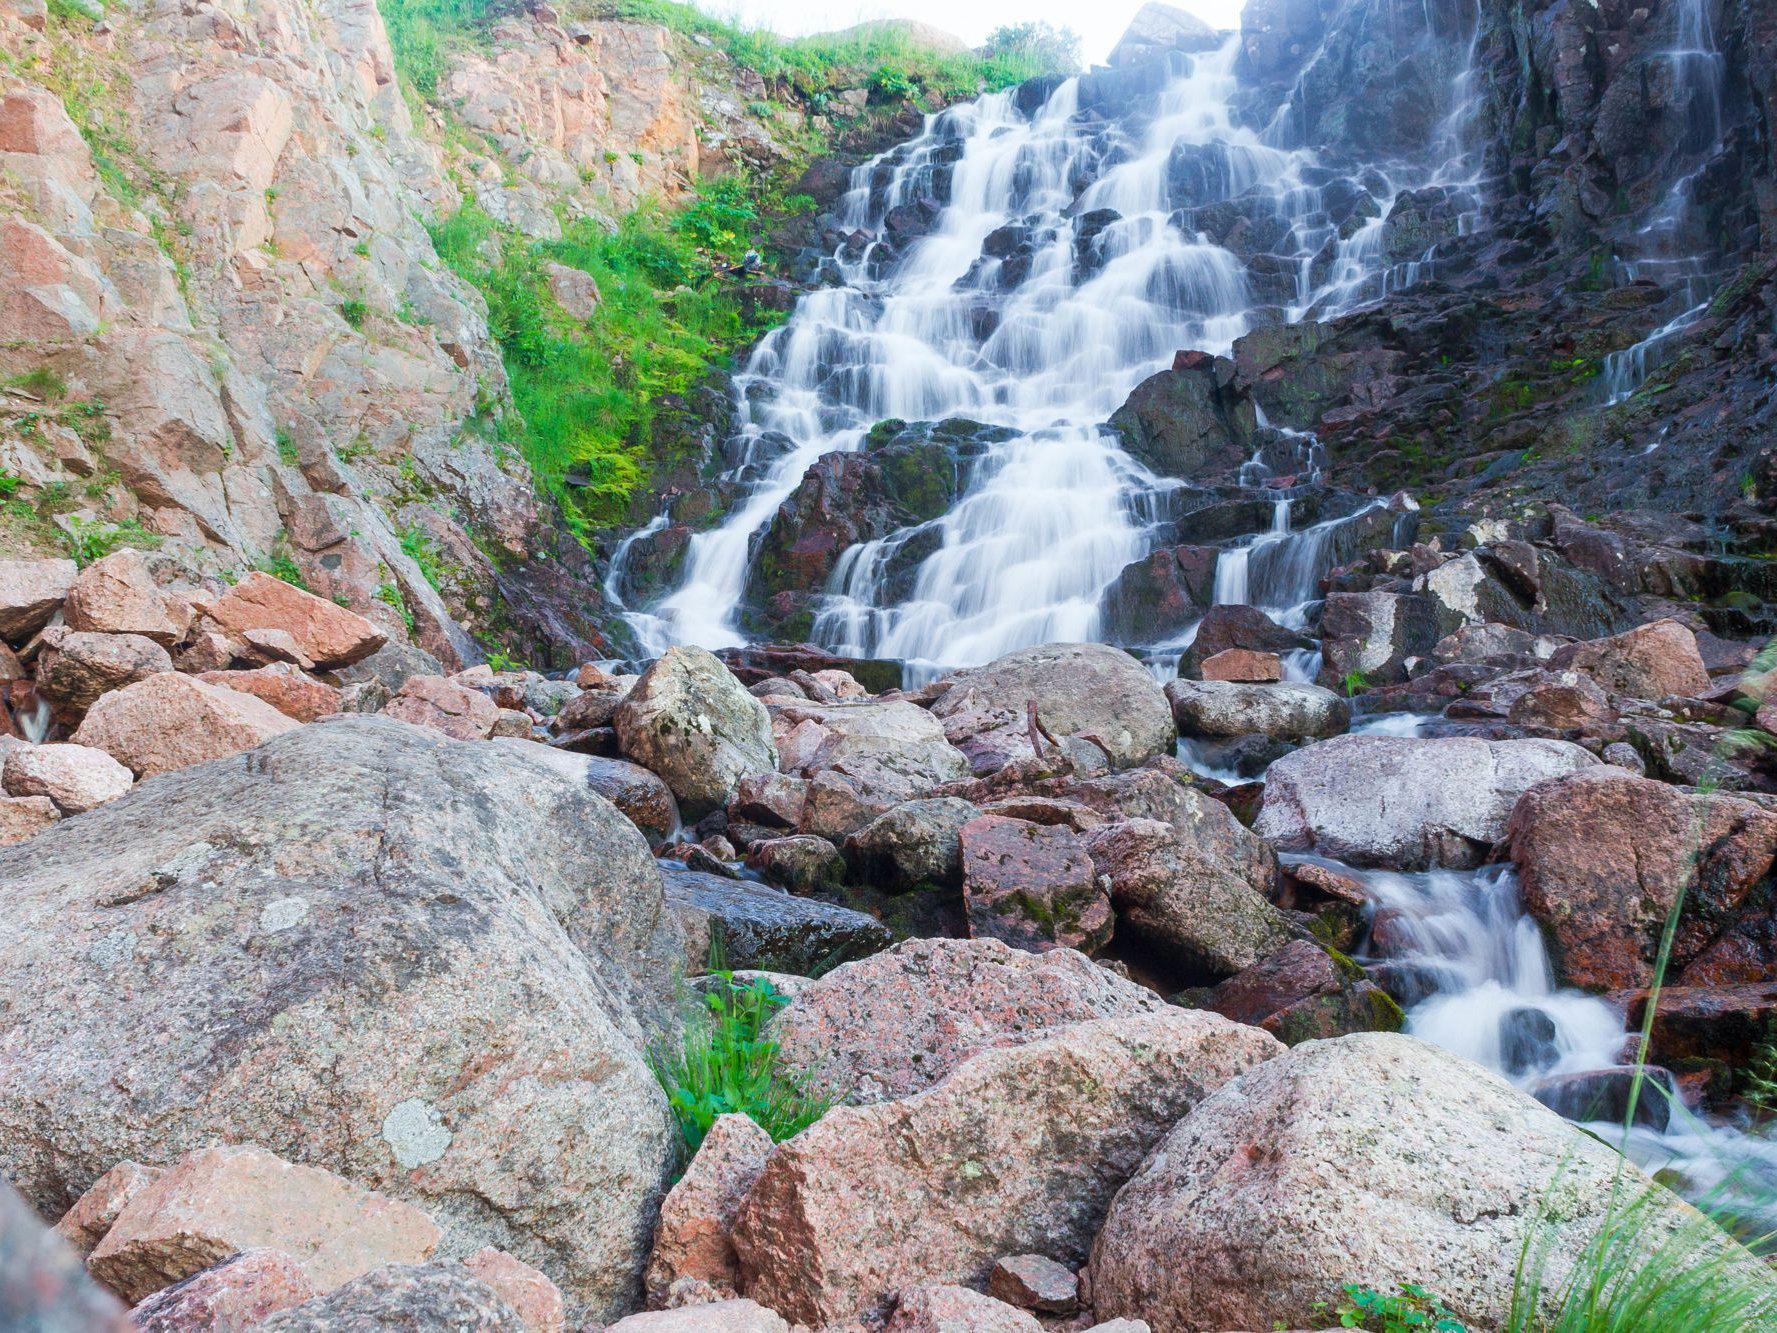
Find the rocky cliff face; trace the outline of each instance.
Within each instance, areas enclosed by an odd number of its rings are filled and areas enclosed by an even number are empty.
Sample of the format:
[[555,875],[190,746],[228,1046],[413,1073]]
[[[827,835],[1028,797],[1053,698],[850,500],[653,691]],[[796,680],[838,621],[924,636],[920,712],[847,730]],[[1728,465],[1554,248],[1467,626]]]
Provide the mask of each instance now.
[[508,16],[484,46],[453,53],[419,125],[398,85],[388,35],[375,0],[148,1],[91,23],[50,14],[40,0],[0,2],[1,306],[8,330],[0,356],[0,473],[15,500],[0,523],[17,553],[59,549],[68,537],[139,527],[185,575],[215,580],[287,560],[307,585],[452,662],[480,658],[470,633],[499,630],[516,644],[578,657],[600,646],[593,570],[496,426],[507,399],[504,372],[480,296],[439,263],[425,225],[471,198],[494,218],[535,236],[558,235],[560,217],[617,215],[645,197],[682,194],[699,172],[782,151],[743,110],[758,78],[656,26],[609,22],[565,25],[544,7]]

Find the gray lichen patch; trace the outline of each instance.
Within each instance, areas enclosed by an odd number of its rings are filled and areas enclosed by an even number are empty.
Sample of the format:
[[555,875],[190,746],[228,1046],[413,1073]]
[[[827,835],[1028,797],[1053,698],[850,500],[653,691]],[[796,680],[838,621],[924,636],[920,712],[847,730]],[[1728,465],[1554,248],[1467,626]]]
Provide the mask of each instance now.
[[404,1100],[391,1109],[382,1124],[382,1136],[402,1167],[410,1169],[425,1165],[442,1157],[452,1141],[452,1135],[444,1126],[438,1112],[423,1099],[415,1097]]

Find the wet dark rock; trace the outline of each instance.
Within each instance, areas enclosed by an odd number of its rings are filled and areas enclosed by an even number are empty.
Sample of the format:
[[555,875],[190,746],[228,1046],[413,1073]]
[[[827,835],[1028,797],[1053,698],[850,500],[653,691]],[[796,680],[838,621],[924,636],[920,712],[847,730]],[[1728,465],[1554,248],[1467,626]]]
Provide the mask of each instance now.
[[1202,354],[1182,355],[1173,369],[1157,373],[1138,385],[1108,423],[1120,436],[1126,450],[1160,476],[1194,478],[1237,468],[1244,461],[1255,424],[1250,403],[1243,403],[1226,389],[1230,367]]
[[1530,1086],[1536,1099],[1568,1119],[1621,1125],[1634,1106],[1633,1123],[1660,1132],[1669,1127],[1673,1104],[1680,1099],[1670,1071],[1655,1067],[1623,1066],[1547,1077]]
[[660,862],[667,901],[686,929],[688,967],[703,968],[717,948],[726,966],[806,975],[831,962],[866,956],[887,946],[893,939],[889,931],[872,917],[834,904],[790,894],[754,881],[730,879],[679,867],[671,861]]

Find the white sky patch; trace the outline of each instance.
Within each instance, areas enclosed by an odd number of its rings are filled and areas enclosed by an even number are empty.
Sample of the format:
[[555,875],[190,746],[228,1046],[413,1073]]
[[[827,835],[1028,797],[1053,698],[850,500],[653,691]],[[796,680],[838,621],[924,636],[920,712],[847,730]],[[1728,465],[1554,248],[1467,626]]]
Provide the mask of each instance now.
[[[1081,37],[1086,62],[1103,62],[1140,6],[1141,0],[1114,0],[1107,4],[1083,4],[1078,0],[692,0],[704,12],[751,27],[766,27],[785,35],[798,35],[841,28],[869,19],[904,18],[931,24],[975,44],[1000,25],[1036,20],[1073,28]],[[1170,0],[1176,7],[1192,12],[1218,28],[1237,28],[1244,0]]]

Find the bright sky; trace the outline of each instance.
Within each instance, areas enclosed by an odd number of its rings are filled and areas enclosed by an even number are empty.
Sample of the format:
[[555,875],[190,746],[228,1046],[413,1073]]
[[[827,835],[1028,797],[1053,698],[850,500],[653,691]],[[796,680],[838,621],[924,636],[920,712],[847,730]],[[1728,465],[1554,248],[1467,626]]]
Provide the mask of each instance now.
[[[704,11],[753,26],[764,26],[788,36],[845,27],[865,19],[904,18],[925,22],[952,33],[973,44],[999,26],[1035,19],[1073,28],[1081,37],[1087,63],[1103,61],[1141,4],[1141,0],[997,0],[693,0]],[[1244,0],[1169,0],[1176,7],[1192,12],[1218,28],[1236,28]]]

